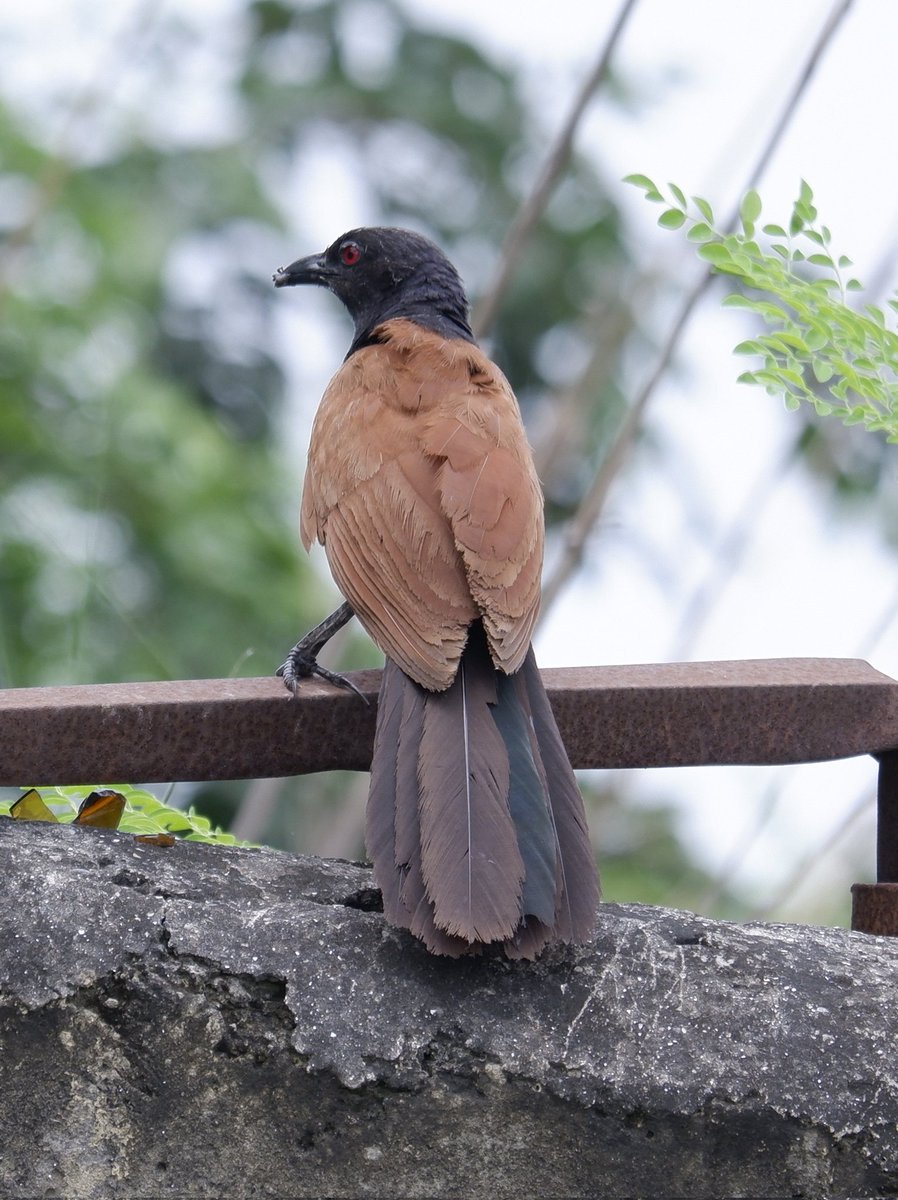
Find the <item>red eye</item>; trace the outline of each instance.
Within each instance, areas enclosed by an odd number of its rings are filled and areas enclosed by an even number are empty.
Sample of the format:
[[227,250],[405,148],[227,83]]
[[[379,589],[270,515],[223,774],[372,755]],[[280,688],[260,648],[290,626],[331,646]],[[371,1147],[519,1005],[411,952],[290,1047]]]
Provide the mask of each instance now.
[[347,242],[340,248],[340,257],[343,264],[349,266],[355,265],[360,259],[362,255],[362,251],[358,244],[354,242]]

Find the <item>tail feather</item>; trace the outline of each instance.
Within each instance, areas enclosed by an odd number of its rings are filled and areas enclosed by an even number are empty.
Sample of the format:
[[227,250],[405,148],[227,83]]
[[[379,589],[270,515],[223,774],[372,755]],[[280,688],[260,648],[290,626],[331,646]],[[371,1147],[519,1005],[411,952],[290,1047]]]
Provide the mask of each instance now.
[[396,748],[396,775],[394,864],[401,876],[400,893],[403,906],[413,912],[425,891],[421,869],[421,841],[419,815],[419,793],[417,769],[418,752],[423,734],[426,693],[418,686],[407,687],[407,678],[395,664],[389,663],[402,692],[402,716]]
[[558,911],[559,939],[580,942],[587,940],[591,933],[599,897],[599,884],[583,801],[557,726],[531,647],[519,674],[528,694],[534,731],[549,797],[561,872],[562,893]]
[[394,861],[394,848],[397,839],[396,824],[399,814],[398,800],[406,793],[397,787],[397,756],[406,678],[391,661],[386,661],[379,696],[366,818],[365,840],[369,857],[376,867],[377,882],[382,892],[385,916],[393,924],[403,924],[400,897],[401,876],[395,869],[385,870],[376,865]]
[[436,926],[433,917],[433,904],[426,895],[421,868],[420,828],[418,815],[419,791],[417,780],[418,748],[421,740],[426,692],[411,680],[391,661],[386,660],[378,703],[378,716],[366,819],[366,842],[383,898],[385,918],[393,925],[406,928],[425,943],[432,953],[455,957],[469,952],[469,942],[452,937]]
[[548,925],[533,917],[525,919],[513,938],[506,940],[503,944],[503,949],[507,958],[515,960],[535,960],[548,943],[571,940],[560,936],[558,930],[552,925]]
[[511,935],[519,923],[524,869],[508,801],[510,775],[507,750],[489,711],[496,701],[495,672],[485,652],[465,652],[454,683],[444,692],[427,697],[418,762],[422,867],[426,891],[433,903],[436,925],[471,942],[501,940]]
[[598,898],[597,878],[582,801],[531,650],[518,674],[507,677],[492,666],[480,626],[474,626],[455,682],[443,693],[427,692],[388,660],[381,688],[365,837],[389,922],[408,929],[434,953],[452,956],[479,952],[487,943],[501,944],[507,957],[533,959],[548,942],[588,940]]
[[525,870],[525,879],[522,898],[523,917],[533,916],[550,929],[554,923],[557,885],[557,855],[551,814],[546,801],[546,786],[536,763],[529,719],[529,704],[525,707],[527,696],[516,677],[499,675],[497,681],[498,702],[492,714],[506,747],[510,765],[510,783],[508,801]]

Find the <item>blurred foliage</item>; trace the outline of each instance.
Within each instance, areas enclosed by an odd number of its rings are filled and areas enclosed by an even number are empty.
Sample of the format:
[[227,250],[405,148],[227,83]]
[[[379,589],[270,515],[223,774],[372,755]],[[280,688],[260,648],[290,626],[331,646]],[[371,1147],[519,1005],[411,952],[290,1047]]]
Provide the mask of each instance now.
[[716,916],[735,920],[744,909],[744,899],[736,897],[728,886],[720,886],[692,861],[677,835],[670,810],[661,804],[649,806],[623,806],[611,774],[603,772],[581,777],[581,785],[589,810],[599,864],[603,899],[608,902],[657,904],[690,909],[714,892],[713,908]]
[[[3,597],[0,668],[5,685],[227,673],[247,646],[259,649],[272,663],[298,627],[297,600],[306,565],[299,566],[285,507],[292,489],[270,446],[271,406],[280,400],[281,372],[264,341],[223,341],[217,334],[237,303],[263,311],[270,298],[258,292],[242,262],[226,252],[231,224],[255,219],[269,234],[257,240],[271,254],[275,216],[254,178],[236,153],[230,167],[240,187],[212,187],[222,172],[222,150],[172,155],[134,141],[107,162],[71,167],[60,198],[36,222],[21,246],[9,234],[0,331],[0,585]],[[172,260],[204,225],[218,229],[217,281],[192,313],[165,279]],[[13,135],[7,112],[1,151],[6,186],[52,169],[50,156]],[[181,170],[188,176],[211,176],[201,203],[183,204],[178,179]]]

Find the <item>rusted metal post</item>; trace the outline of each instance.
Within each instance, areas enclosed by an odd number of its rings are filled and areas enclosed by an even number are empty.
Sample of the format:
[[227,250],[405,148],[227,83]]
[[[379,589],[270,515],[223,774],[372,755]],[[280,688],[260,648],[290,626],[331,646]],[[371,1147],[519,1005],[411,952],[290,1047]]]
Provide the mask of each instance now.
[[[304,680],[294,701],[277,678],[173,681],[0,690],[0,785],[105,782],[135,779],[145,782],[280,777],[334,769],[367,770],[370,765],[380,672],[368,671],[351,675],[370,703],[321,680]],[[857,659],[779,659],[680,664],[624,665],[544,670],[543,676],[570,759],[575,767],[611,769],[698,765],[799,763],[890,752],[898,745],[898,683]]]
[[898,884],[898,751],[890,751],[879,756],[878,806],[877,823],[877,882]]
[[852,929],[863,932],[898,937],[898,751],[889,751],[878,755],[879,769],[877,799],[877,882],[873,884],[855,884],[852,888]]

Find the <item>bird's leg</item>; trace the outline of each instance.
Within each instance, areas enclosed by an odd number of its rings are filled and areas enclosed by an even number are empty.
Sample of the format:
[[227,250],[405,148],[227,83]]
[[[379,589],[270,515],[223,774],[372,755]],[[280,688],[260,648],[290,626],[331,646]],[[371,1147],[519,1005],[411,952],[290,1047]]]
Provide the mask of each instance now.
[[282,678],[287,689],[295,696],[301,679],[316,675],[336,685],[349,688],[367,703],[366,698],[352,682],[345,677],[322,666],[317,661],[317,656],[326,643],[353,617],[354,613],[349,603],[345,602],[303,637],[290,651],[285,661],[275,673]]

